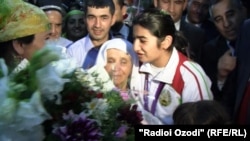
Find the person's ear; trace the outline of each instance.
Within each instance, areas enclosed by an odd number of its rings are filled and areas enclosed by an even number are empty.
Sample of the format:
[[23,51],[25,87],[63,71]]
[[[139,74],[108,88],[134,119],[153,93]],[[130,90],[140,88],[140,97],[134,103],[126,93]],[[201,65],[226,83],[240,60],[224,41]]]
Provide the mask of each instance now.
[[172,36],[169,35],[168,34],[162,42],[161,45],[163,49],[167,50],[172,44],[173,40]]
[[116,20],[116,16],[114,14],[112,17],[111,26],[113,26],[115,24]]
[[12,43],[14,50],[18,53],[16,54],[23,55],[24,54],[24,50],[23,43],[22,43],[17,40],[13,40]]

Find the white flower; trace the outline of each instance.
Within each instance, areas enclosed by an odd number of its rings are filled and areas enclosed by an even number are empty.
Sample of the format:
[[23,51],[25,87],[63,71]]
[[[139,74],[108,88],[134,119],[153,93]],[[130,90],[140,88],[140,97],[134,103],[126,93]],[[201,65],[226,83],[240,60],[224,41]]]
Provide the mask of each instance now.
[[3,76],[7,76],[8,74],[8,69],[6,65],[4,60],[2,59],[0,59],[0,69],[1,73]]
[[[87,70],[88,75],[89,74],[87,78],[90,83],[89,82],[89,86],[93,88],[95,90],[101,90],[99,91],[106,93],[104,92],[110,91],[115,88],[115,87],[107,72],[104,68],[105,67],[101,66],[95,65],[97,66],[94,66]],[[100,89],[100,84],[102,84],[102,86]]]
[[17,104],[18,105],[16,100],[12,98],[7,98],[7,97],[1,100],[3,101],[0,104],[0,126],[4,124],[8,124],[12,122],[14,122],[12,121],[16,118],[14,117],[16,113]]
[[71,73],[77,68],[76,61],[75,61],[72,59],[67,58],[65,59],[61,59],[57,61],[51,63],[53,64],[51,64],[55,69],[55,71],[59,74],[57,75],[64,76],[62,75],[67,74]]
[[57,54],[59,56],[61,57],[59,58],[63,58],[67,56],[63,53],[62,52],[62,48],[55,44],[53,41],[47,40],[46,43],[45,47],[42,49],[48,49],[53,52]]
[[0,94],[0,103],[3,103],[3,101],[6,97],[7,96],[7,92],[8,92],[10,88],[9,85],[8,70],[7,66],[6,65],[4,60],[2,59],[0,59],[0,89],[1,87]]
[[1,104],[6,97],[7,95],[7,93],[10,89],[9,84],[9,78],[7,77],[2,77],[4,78],[0,78],[0,89],[1,87],[0,94],[0,102]]
[[16,121],[16,125],[20,128],[16,128],[22,130],[29,129],[34,126],[39,125],[48,119],[51,119],[51,117],[47,112],[44,107],[41,99],[41,95],[38,91],[34,93],[29,101],[21,101],[19,104],[18,110],[16,114],[17,118]]
[[[51,118],[50,116],[44,108],[41,101],[41,94],[37,92],[35,92],[30,99],[26,101],[22,101],[18,102],[17,100],[9,98],[5,99],[5,101],[1,108],[1,112],[6,113],[9,111],[9,115],[3,116],[5,115],[1,115],[0,124],[0,140],[15,141],[18,139],[18,141],[31,141],[35,140],[38,141],[42,141],[45,137],[41,123],[42,123],[46,120]],[[11,118],[9,119],[5,119],[9,117]],[[6,104],[9,104],[8,107]]]
[[0,141],[32,141],[43,141],[45,137],[44,133],[43,132],[43,127],[41,125],[35,126],[31,128],[28,130],[17,131],[15,127],[6,125],[6,127],[1,127],[0,130]]
[[46,66],[40,69],[36,72],[36,75],[38,79],[39,88],[43,96],[50,100],[56,100],[56,103],[59,104],[61,103],[61,97],[60,93],[63,89],[64,88],[64,84],[69,81],[68,79],[64,79],[58,74],[57,73],[54,68],[50,65],[46,65]]
[[[107,119],[108,117],[108,111],[107,111],[109,107],[108,102],[107,104],[107,99],[99,98],[95,98],[90,101],[92,102],[84,103],[87,105],[88,111],[86,114],[86,115],[90,115],[94,116],[95,119]],[[96,121],[99,123],[100,125],[100,121]]]

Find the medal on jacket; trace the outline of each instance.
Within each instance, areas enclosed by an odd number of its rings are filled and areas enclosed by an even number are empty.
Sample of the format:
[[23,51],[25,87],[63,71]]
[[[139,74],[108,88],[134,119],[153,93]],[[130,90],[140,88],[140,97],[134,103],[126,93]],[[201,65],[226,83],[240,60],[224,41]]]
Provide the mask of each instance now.
[[161,105],[166,107],[167,106],[171,103],[171,96],[169,91],[167,90],[163,90],[160,95],[159,98],[159,102]]

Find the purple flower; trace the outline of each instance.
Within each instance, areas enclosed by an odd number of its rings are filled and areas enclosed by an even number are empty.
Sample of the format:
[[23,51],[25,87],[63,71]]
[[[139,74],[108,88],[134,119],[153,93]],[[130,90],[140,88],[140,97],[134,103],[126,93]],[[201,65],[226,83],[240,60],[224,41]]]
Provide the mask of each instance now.
[[79,115],[74,114],[71,110],[68,115],[64,115],[64,120],[67,120],[67,124],[64,126],[58,127],[53,130],[53,133],[61,138],[62,141],[98,141],[101,139],[102,135],[101,131],[97,124],[94,120],[87,118],[84,113],[80,113]]
[[117,138],[121,138],[126,137],[126,131],[128,130],[128,126],[127,125],[123,125],[116,131],[115,135]]

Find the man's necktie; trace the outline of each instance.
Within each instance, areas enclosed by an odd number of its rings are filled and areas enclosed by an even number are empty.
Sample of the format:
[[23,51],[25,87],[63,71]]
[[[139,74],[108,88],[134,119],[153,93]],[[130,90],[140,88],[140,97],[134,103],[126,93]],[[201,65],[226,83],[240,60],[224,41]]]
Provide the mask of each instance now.
[[94,47],[90,49],[87,54],[84,62],[82,67],[84,68],[82,69],[87,69],[91,67],[95,64],[96,59],[99,49],[99,47]]

